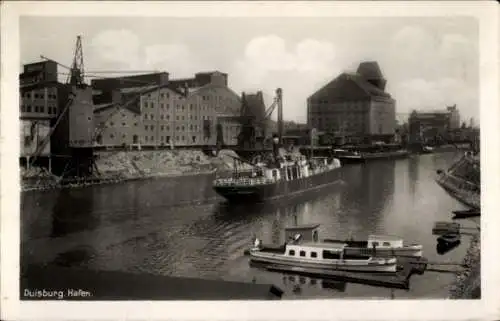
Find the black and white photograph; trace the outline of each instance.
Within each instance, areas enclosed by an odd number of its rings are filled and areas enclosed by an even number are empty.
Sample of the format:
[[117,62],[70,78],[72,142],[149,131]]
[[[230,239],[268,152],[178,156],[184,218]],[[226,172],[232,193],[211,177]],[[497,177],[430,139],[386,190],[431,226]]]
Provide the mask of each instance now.
[[[2,135],[2,265],[15,266],[10,290],[2,277],[2,294],[21,305],[115,302],[117,317],[147,317],[131,307],[138,302],[212,302],[211,310],[223,310],[224,302],[266,302],[265,309],[272,310],[277,301],[293,304],[324,302],[320,310],[310,315],[301,309],[299,318],[358,318],[359,310],[336,315],[337,304],[366,302],[365,310],[375,304],[432,302],[434,310],[416,309],[442,319],[498,313],[498,305],[487,299],[486,278],[491,292],[495,287],[495,245],[484,237],[495,238],[495,195],[498,191],[498,16],[486,13],[497,8],[484,2],[440,2],[415,5],[396,1],[362,7],[363,2],[292,2],[261,2],[181,2],[177,3],[49,2],[22,2],[2,7],[2,71]],[[25,316],[77,318],[92,312],[88,305],[81,314],[32,311]],[[119,310],[119,302],[129,302],[132,315]],[[250,307],[233,314],[253,318]],[[453,304],[465,307],[463,313],[439,304]],[[20,320],[11,308],[5,320]],[[390,304],[372,311],[391,313]],[[411,318],[409,307],[400,319]],[[198,318],[209,317],[200,307]],[[470,302],[476,310],[465,308]]]

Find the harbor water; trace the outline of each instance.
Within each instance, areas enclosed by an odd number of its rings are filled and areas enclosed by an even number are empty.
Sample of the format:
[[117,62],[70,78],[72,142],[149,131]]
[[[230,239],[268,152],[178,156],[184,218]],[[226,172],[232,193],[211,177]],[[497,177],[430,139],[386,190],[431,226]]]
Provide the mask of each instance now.
[[[450,221],[454,210],[465,209],[462,205],[452,198],[434,182],[436,170],[448,167],[459,155],[453,152],[411,156],[407,159],[376,161],[366,164],[351,164],[341,169],[342,182],[308,196],[269,204],[229,205],[212,191],[211,186],[214,175],[154,179],[66,190],[23,193],[21,197],[21,263],[53,263],[64,266],[149,273],[164,275],[193,277],[274,284],[285,291],[283,299],[296,298],[446,298],[455,274],[426,271],[423,275],[412,275],[409,290],[393,290],[359,284],[335,282],[270,272],[249,265],[248,258],[242,254],[252,243],[252,238],[257,235],[265,243],[283,243],[283,227],[297,224],[320,223],[320,238],[365,238],[370,234],[385,234],[401,236],[406,242],[423,244],[425,257],[432,261],[462,262],[471,238],[463,235],[461,244],[445,253],[436,248],[437,242],[431,231],[435,221]],[[463,226],[475,227],[479,220],[460,221]]]

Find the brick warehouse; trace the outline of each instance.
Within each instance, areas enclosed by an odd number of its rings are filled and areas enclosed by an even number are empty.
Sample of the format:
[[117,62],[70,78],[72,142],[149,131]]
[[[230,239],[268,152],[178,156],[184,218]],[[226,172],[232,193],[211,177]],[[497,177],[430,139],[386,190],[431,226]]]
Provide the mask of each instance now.
[[[98,131],[96,142],[97,146],[110,147],[123,146],[140,147],[207,146],[212,146],[216,144],[218,135],[225,145],[236,145],[238,135],[241,129],[241,99],[227,85],[227,75],[216,71],[207,73],[197,73],[194,78],[169,80],[168,73],[164,73],[96,80],[92,81],[94,92],[95,114]],[[139,81],[142,85],[138,86]]]
[[381,72],[377,62],[361,62],[356,73],[343,73],[324,86],[309,97],[307,103],[307,119],[309,127],[315,128],[319,131],[332,134],[339,138],[343,138],[351,142],[369,142],[378,140],[387,141],[393,140],[396,126],[395,101],[385,90],[386,82]]

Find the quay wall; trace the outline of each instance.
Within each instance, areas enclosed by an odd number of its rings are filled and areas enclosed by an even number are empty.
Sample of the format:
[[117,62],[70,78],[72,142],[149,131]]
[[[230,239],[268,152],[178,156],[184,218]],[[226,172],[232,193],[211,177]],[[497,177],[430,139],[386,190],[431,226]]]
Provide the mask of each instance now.
[[[214,173],[227,176],[233,169],[233,157],[237,157],[236,152],[229,150],[221,150],[217,156],[206,156],[201,150],[191,150],[131,151],[100,151],[96,153],[96,163],[99,173],[93,177],[83,179],[61,178],[51,174],[46,170],[42,168],[33,167],[29,170],[21,169],[21,191],[54,189],[61,188],[71,188],[98,184],[115,183],[132,180],[160,177],[176,177],[181,176]],[[241,170],[250,170],[249,165],[239,165]]]
[[481,265],[480,242],[480,234],[476,234],[472,239],[469,247],[462,263],[465,268],[457,274],[454,282],[450,288],[449,299],[481,299]]

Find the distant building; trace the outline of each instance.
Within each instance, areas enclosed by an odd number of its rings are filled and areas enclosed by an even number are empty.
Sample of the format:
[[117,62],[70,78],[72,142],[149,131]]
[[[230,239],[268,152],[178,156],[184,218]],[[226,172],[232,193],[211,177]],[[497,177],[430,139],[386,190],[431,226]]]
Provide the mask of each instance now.
[[239,145],[243,147],[250,148],[256,147],[258,144],[262,144],[266,136],[269,136],[270,119],[266,119],[266,111],[267,109],[264,100],[262,90],[255,93],[247,93],[243,92],[241,96],[242,109],[241,114],[242,115],[243,127],[239,137]]
[[119,146],[152,147],[195,146],[215,145],[217,141],[217,128],[222,128],[222,136],[226,145],[235,145],[241,126],[239,121],[235,121],[234,117],[239,117],[241,112],[241,99],[227,85],[227,75],[219,72],[211,73],[197,73],[194,78],[173,80],[164,83],[162,79],[155,85],[132,87],[128,86],[113,90],[107,89],[94,95],[94,101],[100,103],[94,112],[100,129],[100,134],[97,138],[97,145],[109,147]]
[[445,109],[432,111],[413,111],[410,115],[408,121],[409,132],[410,140],[413,142],[441,140],[447,140],[454,134],[452,134],[460,129],[460,115],[456,105],[449,106]]
[[385,91],[386,81],[381,72],[377,62],[362,62],[359,66],[356,73],[343,73],[328,83],[308,98],[307,105],[308,127],[315,128],[319,131],[333,134],[338,137],[344,138],[348,141],[357,142],[367,142],[380,140],[389,141],[393,139],[396,125],[395,114],[395,100]]
[[19,75],[20,85],[20,144],[21,142],[20,151],[21,157],[28,158],[34,156],[37,151],[39,156],[49,156],[51,147],[50,141],[47,137],[50,131],[50,123],[57,117],[59,102],[59,84],[57,81],[57,63],[48,61],[24,65],[24,71]]

